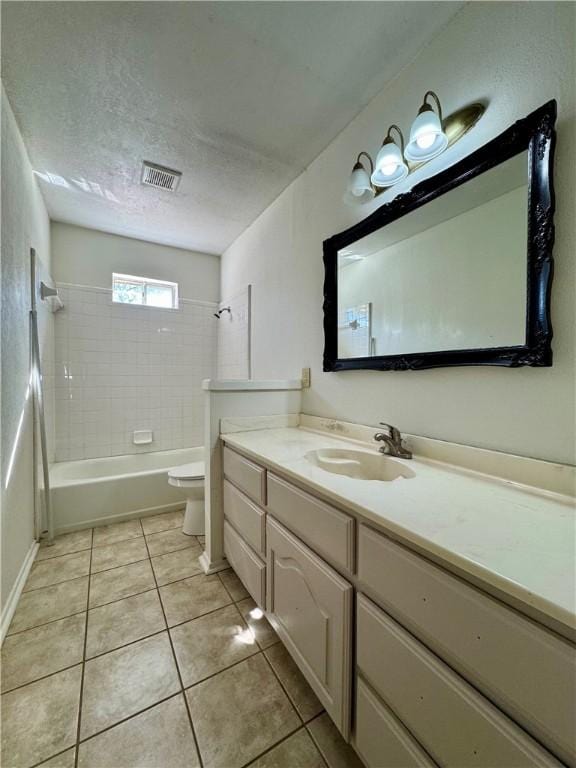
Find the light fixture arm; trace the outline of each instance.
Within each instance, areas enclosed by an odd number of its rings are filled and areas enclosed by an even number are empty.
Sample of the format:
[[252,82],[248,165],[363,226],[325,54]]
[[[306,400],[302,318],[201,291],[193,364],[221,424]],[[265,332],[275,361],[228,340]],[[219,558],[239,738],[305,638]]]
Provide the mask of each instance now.
[[372,174],[374,169],[373,162],[370,154],[365,151],[362,151],[358,154],[354,168],[355,169],[359,168],[357,167],[364,168],[360,160],[361,156],[363,155],[367,158],[370,168],[370,174]]
[[435,101],[439,118],[441,125],[443,122],[442,107],[439,98],[435,92],[430,90],[425,93],[423,101],[423,107],[428,104],[427,101],[428,98],[432,98]]
[[396,124],[392,124],[388,129],[386,136],[383,143],[385,143],[388,141],[394,141],[391,135],[391,131],[394,129],[398,134],[400,141],[400,148],[403,155],[404,151],[404,146],[405,148],[404,138],[401,130]]

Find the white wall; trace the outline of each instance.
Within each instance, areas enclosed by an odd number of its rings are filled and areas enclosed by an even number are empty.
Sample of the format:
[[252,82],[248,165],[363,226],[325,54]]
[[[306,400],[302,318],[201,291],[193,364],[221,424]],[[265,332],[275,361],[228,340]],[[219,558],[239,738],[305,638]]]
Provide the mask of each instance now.
[[220,293],[220,257],[156,244],[57,222],[52,222],[53,277],[57,282],[105,288],[111,288],[112,272],[116,272],[178,282],[181,297],[206,301],[218,301]]
[[234,296],[224,296],[220,303],[219,309],[230,308],[230,312],[223,311],[218,322],[217,359],[216,375],[218,379],[251,379],[250,366],[250,324],[251,302],[251,286],[247,286],[244,290]]
[[[295,377],[303,365],[312,367],[312,388],[304,391],[304,412],[371,424],[382,420],[397,424],[403,431],[563,462],[574,461],[574,391],[575,353],[574,272],[576,254],[575,143],[574,44],[576,6],[570,3],[475,3],[468,4],[427,48],[389,84],[223,255],[221,295],[231,295],[247,283],[253,284],[252,366],[255,379]],[[443,369],[415,372],[356,372],[322,373],[323,331],[322,299],[323,291],[322,240],[360,220],[388,199],[464,156],[552,97],[558,99],[559,111],[555,183],[557,207],[556,220],[555,273],[552,300],[554,367],[505,369],[491,367]],[[397,122],[407,131],[426,89],[437,90],[447,114],[472,100],[485,99],[489,108],[479,124],[457,145],[369,205],[355,209],[343,205],[342,194],[356,154],[363,148],[375,154],[389,123]]]
[[[30,248],[34,247],[46,270],[50,268],[50,244],[48,215],[32,171],[25,148],[3,87],[1,97],[1,160],[2,220],[1,244],[2,256],[1,273],[2,281],[1,338],[2,368],[1,391],[1,444],[2,606],[3,610],[34,539],[34,509],[32,399],[29,392],[29,368]],[[49,324],[43,324],[44,335],[49,333]],[[47,336],[40,340],[43,347]]]

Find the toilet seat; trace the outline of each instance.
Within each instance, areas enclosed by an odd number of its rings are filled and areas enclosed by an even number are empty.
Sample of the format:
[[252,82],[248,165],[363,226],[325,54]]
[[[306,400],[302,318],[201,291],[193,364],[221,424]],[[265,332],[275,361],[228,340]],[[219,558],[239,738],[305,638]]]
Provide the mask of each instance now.
[[194,480],[202,480],[204,477],[204,472],[205,470],[203,461],[199,461],[175,467],[168,471],[168,477],[175,480],[185,481]]

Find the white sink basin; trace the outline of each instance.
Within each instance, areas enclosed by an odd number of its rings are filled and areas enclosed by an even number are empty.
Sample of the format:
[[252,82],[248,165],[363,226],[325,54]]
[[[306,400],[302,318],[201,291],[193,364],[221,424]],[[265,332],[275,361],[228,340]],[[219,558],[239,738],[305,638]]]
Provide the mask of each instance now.
[[346,476],[354,479],[383,481],[387,482],[402,478],[407,479],[415,477],[415,472],[404,464],[381,454],[371,454],[366,452],[344,449],[322,449],[306,452],[305,457],[308,462],[328,472]]

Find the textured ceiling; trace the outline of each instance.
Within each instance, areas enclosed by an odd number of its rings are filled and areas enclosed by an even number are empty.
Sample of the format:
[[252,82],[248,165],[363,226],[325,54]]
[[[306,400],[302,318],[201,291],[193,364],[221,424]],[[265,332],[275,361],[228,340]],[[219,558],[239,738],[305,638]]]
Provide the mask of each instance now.
[[[53,219],[193,250],[221,253],[255,218],[298,175],[384,85],[445,25],[464,3],[450,2],[13,2],[2,2],[2,77]],[[144,158],[183,171],[183,179],[176,194],[140,186],[140,171]]]

